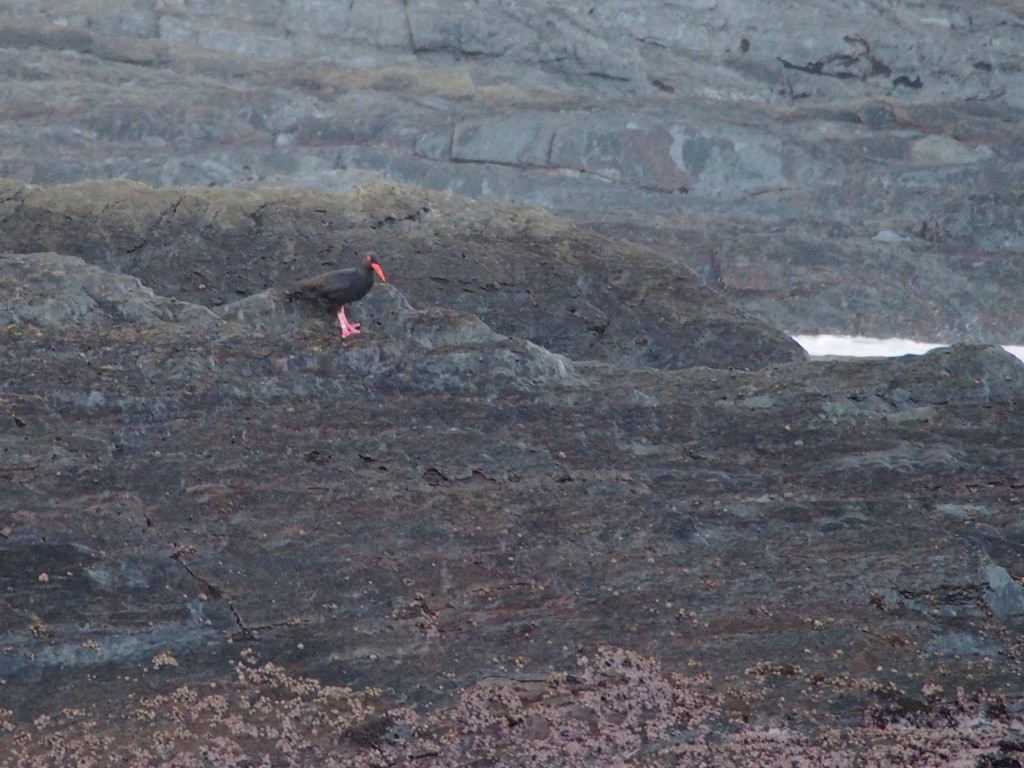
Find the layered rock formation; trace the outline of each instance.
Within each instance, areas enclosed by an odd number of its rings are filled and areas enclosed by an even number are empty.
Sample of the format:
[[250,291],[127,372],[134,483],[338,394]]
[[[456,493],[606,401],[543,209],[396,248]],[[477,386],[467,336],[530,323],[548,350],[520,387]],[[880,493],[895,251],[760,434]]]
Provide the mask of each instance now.
[[1024,103],[1024,18],[1017,2],[741,2],[567,4],[541,0],[443,3],[435,0],[327,2],[80,2],[73,8],[44,0],[13,0],[0,9],[0,69],[6,82],[1,114],[0,175],[43,183],[121,176],[160,185],[300,186],[336,193],[380,177],[493,201],[543,206],[599,232],[646,244],[691,268],[744,308],[789,333],[835,332],[1019,344],[1024,320],[1015,294],[1021,250],[1020,133]]
[[[137,760],[173,765],[171,754],[269,755],[301,741],[308,766],[346,755],[357,764],[483,759],[521,766],[539,749],[552,759],[594,727],[620,758],[672,764],[684,755],[734,755],[764,725],[800,720],[783,751],[826,749],[831,728],[842,726],[854,746],[907,739],[919,753],[997,754],[1020,697],[1024,565],[1019,514],[1024,365],[997,348],[961,346],[893,361],[808,362],[786,336],[729,307],[688,272],[656,254],[585,233],[547,215],[378,184],[337,197],[274,191],[157,190],[121,181],[50,188],[6,184],[0,217],[3,345],[0,671],[14,754],[43,765],[47,743],[92,752],[113,731],[165,747]],[[343,343],[326,315],[282,301],[279,285],[375,246],[391,277],[352,309],[365,332]],[[991,740],[961,744],[966,722],[987,721]],[[897,721],[903,737],[877,729]]]
[[[1019,344],[1024,11],[1018,2],[607,2],[200,2],[7,0],[0,15],[0,766],[68,765],[532,765],[1020,765],[1024,591],[1020,505],[1024,366],[998,348],[964,345],[897,360],[809,362],[787,333],[841,332]],[[343,343],[328,316],[281,298],[292,280],[350,262],[374,249],[391,278],[351,310],[365,332]]]

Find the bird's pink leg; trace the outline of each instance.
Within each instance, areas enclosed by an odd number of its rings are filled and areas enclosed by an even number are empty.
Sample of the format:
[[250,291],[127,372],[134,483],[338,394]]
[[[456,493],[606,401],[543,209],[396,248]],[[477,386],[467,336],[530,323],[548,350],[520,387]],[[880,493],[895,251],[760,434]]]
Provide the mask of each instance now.
[[350,323],[345,315],[345,308],[344,306],[339,309],[337,316],[340,324],[342,338],[347,338],[348,336],[360,333],[360,323]]

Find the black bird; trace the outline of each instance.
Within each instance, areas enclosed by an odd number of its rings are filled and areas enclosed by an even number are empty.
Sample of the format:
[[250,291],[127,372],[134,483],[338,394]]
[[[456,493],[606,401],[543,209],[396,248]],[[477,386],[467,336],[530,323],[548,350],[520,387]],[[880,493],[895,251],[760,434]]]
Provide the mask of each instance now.
[[346,306],[364,297],[372,288],[374,281],[374,272],[385,283],[387,278],[373,253],[366,253],[365,263],[359,267],[336,270],[314,277],[297,281],[286,293],[287,298],[308,300],[323,305],[338,316],[342,339],[360,332],[360,323],[350,323],[345,314]]

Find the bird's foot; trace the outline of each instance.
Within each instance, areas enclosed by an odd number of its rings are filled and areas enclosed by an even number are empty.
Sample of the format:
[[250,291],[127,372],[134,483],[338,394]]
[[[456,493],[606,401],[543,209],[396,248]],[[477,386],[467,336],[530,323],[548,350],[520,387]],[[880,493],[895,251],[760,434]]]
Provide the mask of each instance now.
[[339,309],[337,314],[342,338],[347,338],[348,336],[360,333],[360,323],[354,323],[348,320],[345,313],[345,308],[344,306]]

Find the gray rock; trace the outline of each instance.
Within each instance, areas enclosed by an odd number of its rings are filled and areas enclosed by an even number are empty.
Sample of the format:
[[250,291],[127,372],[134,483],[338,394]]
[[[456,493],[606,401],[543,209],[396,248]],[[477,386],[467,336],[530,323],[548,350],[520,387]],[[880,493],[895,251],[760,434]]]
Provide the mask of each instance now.
[[555,135],[555,127],[546,120],[525,116],[510,119],[496,117],[486,120],[479,119],[461,122],[456,126],[451,144],[451,159],[466,162],[480,162],[501,164],[547,166],[551,161],[552,142]]
[[[105,744],[165,744],[137,716],[142,698],[186,687],[260,702],[231,665],[254,654],[312,682],[381,691],[368,723],[319,729],[326,753],[283,739],[306,758],[429,762],[437,745],[484,744],[498,732],[529,746],[531,760],[499,739],[491,755],[439,754],[436,762],[538,764],[545,733],[572,725],[635,745],[588,759],[691,764],[672,750],[700,744],[703,716],[716,746],[770,743],[738,722],[783,726],[773,744],[852,744],[853,761],[924,722],[922,739],[894,745],[934,764],[993,751],[1023,697],[1020,652],[1022,365],[994,347],[966,345],[900,360],[810,362],[782,331],[906,335],[946,341],[1020,342],[1022,23],[1014,3],[674,3],[435,2],[52,2],[9,0],[0,9],[0,252],[0,691],[0,731],[18,729],[0,750],[39,746],[21,765],[57,758],[77,729]],[[352,308],[365,333],[342,342],[329,316],[280,301],[281,286],[378,249],[392,280]],[[198,729],[211,720],[162,704],[153,723],[189,723],[185,759],[216,760]],[[585,708],[608,693],[642,713],[638,732]],[[696,666],[709,670],[710,706],[689,688],[664,696]],[[674,712],[663,733],[650,708],[686,700],[686,728]],[[323,700],[288,701],[286,735]],[[431,723],[392,722],[394,706],[415,708]],[[961,709],[985,694],[1007,703],[1004,711]],[[609,641],[661,664],[617,659]],[[789,753],[776,762],[822,763],[822,754]],[[49,729],[34,718],[72,707]],[[543,205],[566,219],[500,204]],[[855,734],[863,721],[897,726]],[[581,655],[612,666],[578,669]],[[554,701],[560,722],[538,717]]]
[[988,565],[985,569],[989,589],[985,600],[997,617],[1007,619],[1024,616],[1024,587],[1010,576],[1005,568],[995,565]]
[[[744,696],[747,718],[768,723],[781,710],[830,729],[876,706],[878,689],[912,702],[923,685],[1019,698],[1024,672],[1014,654],[1024,575],[1018,500],[1024,365],[998,348],[966,345],[890,360],[812,362],[788,354],[774,332],[731,308],[683,270],[667,283],[668,266],[658,255],[567,227],[544,213],[476,204],[389,185],[361,187],[342,197],[287,191],[154,190],[138,184],[112,182],[60,187],[7,187],[3,247],[22,242],[54,250],[4,257],[4,374],[0,402],[0,591],[5,609],[0,648],[5,707],[18,726],[67,705],[97,714],[186,684],[236,691],[231,662],[252,654],[325,684],[380,689],[383,705],[446,713],[504,666],[540,678],[576,663],[577,653],[609,642],[658,659],[668,674],[704,664],[713,692]],[[349,259],[375,246],[391,278],[350,309],[364,332],[342,341],[328,313],[282,300],[276,285]],[[570,314],[542,307],[520,318],[543,270],[554,274],[549,295],[578,303],[579,323],[601,324],[617,344],[587,346]],[[668,340],[722,360],[725,366],[693,365]],[[751,669],[793,669],[793,675],[750,675]],[[342,233],[346,246],[329,249],[327,232]]]
[[[803,350],[790,338],[727,304],[679,262],[642,248],[624,247],[538,211],[486,208],[464,199],[381,183],[355,188],[348,195],[322,197],[298,191],[236,192],[154,189],[133,182],[93,182],[44,189],[9,183],[2,186],[0,247],[17,251],[52,249],[76,253],[96,264],[132,273],[157,292],[215,308],[355,259],[354,250],[377,249],[388,270],[394,264],[397,283],[413,304],[424,309],[441,306],[476,315],[502,335],[524,339],[571,358],[618,361],[669,368],[699,365],[751,368],[804,358]],[[260,299],[232,311],[260,317]],[[101,224],[92,230],[79,227],[78,220],[95,217]]]
[[956,165],[980,162],[991,159],[993,155],[992,150],[986,146],[982,145],[970,147],[949,137],[937,136],[927,136],[913,143],[911,150],[911,159],[922,165]]
[[121,325],[141,325],[150,326],[162,323],[189,323],[201,326],[214,324],[217,319],[213,313],[202,307],[156,295],[136,278],[108,272],[86,264],[82,259],[51,253],[35,254],[0,254],[0,325],[30,325],[37,328],[56,329],[72,325],[88,329]]
[[[652,5],[625,0],[595,5],[554,3],[548,0],[339,4],[312,0],[281,5],[249,2],[85,3],[74,11],[39,0],[13,0],[0,9],[0,71],[8,84],[0,174],[26,181],[49,182],[123,176],[157,185],[304,186],[338,194],[380,177],[497,202],[542,205],[600,233],[639,242],[689,266],[744,309],[793,334],[829,331],[989,343],[1018,343],[1023,322],[1014,293],[1021,247],[1012,191],[1021,175],[1021,13],[1011,4],[884,3],[746,4],[727,2]],[[874,241],[879,231],[893,231],[901,240]]]

